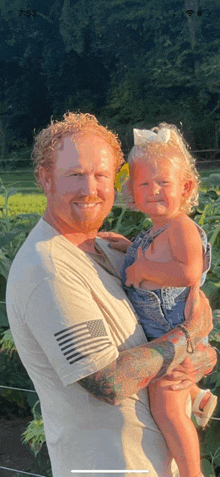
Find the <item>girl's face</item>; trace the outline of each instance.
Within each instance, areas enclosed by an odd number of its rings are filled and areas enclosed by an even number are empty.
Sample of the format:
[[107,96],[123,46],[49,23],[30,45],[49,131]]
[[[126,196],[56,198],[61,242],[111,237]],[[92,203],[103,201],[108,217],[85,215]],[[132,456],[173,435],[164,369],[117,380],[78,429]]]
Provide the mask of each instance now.
[[168,160],[162,157],[157,164],[149,163],[144,163],[143,157],[132,165],[131,169],[130,188],[132,195],[139,210],[149,215],[153,221],[157,219],[166,218],[168,219],[173,218],[180,212],[180,208],[184,199],[191,188],[191,181],[181,180],[181,169],[174,165]]

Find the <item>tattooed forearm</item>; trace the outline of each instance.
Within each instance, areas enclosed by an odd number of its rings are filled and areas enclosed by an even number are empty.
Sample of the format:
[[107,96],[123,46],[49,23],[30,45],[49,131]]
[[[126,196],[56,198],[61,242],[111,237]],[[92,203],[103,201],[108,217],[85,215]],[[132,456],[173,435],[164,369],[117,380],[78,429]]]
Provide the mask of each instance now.
[[112,385],[113,383],[112,382],[108,382],[105,377],[100,370],[98,372],[84,378],[78,381],[81,385],[84,388],[98,399],[102,401],[106,402],[110,404],[114,404],[116,396],[116,394],[114,390]]
[[186,355],[186,340],[181,330],[176,329],[168,334],[166,340],[164,337],[151,343],[127,350],[120,353],[118,358],[112,363],[96,373],[80,380],[79,382],[83,387],[97,398],[110,404],[117,405],[124,399],[136,393],[147,386],[153,378],[165,375],[171,369],[181,362]]
[[[89,392],[102,401],[113,405],[117,405],[124,399],[136,393],[147,386],[151,382],[165,375],[178,365],[186,356],[189,358],[186,348],[186,344],[184,336],[178,338],[179,330],[173,331],[172,335],[160,342],[156,344],[157,339],[149,344],[121,352],[116,360],[101,370],[79,381],[80,384]],[[194,354],[190,356],[191,363],[189,377],[196,383],[205,374],[211,371],[216,363],[216,352],[209,346],[199,345]]]

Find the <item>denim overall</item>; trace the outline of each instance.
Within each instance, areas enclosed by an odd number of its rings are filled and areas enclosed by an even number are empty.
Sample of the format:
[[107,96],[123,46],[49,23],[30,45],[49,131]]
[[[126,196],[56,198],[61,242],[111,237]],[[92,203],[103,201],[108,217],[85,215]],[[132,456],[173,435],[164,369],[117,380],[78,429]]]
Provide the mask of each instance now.
[[[126,269],[135,262],[137,255],[137,249],[140,245],[144,253],[154,239],[162,232],[169,227],[169,223],[166,226],[158,230],[152,235],[150,235],[150,229],[146,231],[142,231],[134,240],[132,244],[127,250],[122,270],[122,283],[125,290],[138,315],[139,321],[149,341],[157,338],[163,335],[184,321],[184,311],[186,300],[188,296],[190,287],[172,287],[153,290],[149,290],[138,288],[134,286],[128,287],[125,285],[126,277]],[[203,245],[203,254],[204,270],[202,274],[200,286],[204,284],[211,262],[211,248],[204,231],[196,223]]]

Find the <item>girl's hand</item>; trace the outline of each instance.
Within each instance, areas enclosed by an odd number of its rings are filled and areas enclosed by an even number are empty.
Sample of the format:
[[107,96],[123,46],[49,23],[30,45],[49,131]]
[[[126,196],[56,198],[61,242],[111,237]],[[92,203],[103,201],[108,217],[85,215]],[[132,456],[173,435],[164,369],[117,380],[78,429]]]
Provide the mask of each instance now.
[[129,287],[132,285],[138,287],[141,281],[143,281],[143,265],[145,260],[143,251],[141,245],[137,250],[137,258],[135,262],[129,267],[126,270],[126,280],[125,285]]
[[115,233],[116,232],[100,232],[96,235],[101,238],[106,240],[110,242],[109,247],[110,245],[110,248],[119,250],[125,252],[126,252],[127,248],[131,245],[131,241],[124,237],[123,235]]

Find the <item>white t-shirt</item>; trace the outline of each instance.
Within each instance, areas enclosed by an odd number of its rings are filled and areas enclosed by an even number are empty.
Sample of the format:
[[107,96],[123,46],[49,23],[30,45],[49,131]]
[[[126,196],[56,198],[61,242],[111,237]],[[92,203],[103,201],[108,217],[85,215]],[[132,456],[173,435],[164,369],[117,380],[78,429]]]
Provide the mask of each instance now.
[[115,276],[111,275],[88,255],[61,235],[41,218],[17,254],[10,270],[7,287],[7,309],[11,330],[21,359],[33,382],[40,399],[47,444],[52,466],[53,477],[80,477],[80,473],[71,473],[71,470],[97,470],[95,474],[86,473],[82,476],[106,476],[98,470],[118,470],[124,471],[113,475],[127,477],[131,475],[125,470],[149,470],[147,474],[137,473],[132,475],[155,477],[176,476],[176,465],[171,458],[164,440],[149,411],[148,398],[146,389],[123,400],[118,407],[100,401],[82,387],[77,381],[105,367],[118,357],[118,351],[147,343],[142,327],[138,323],[133,309],[121,285],[120,271],[124,255],[108,248],[104,240],[98,239],[98,243],[107,255],[115,269]]

